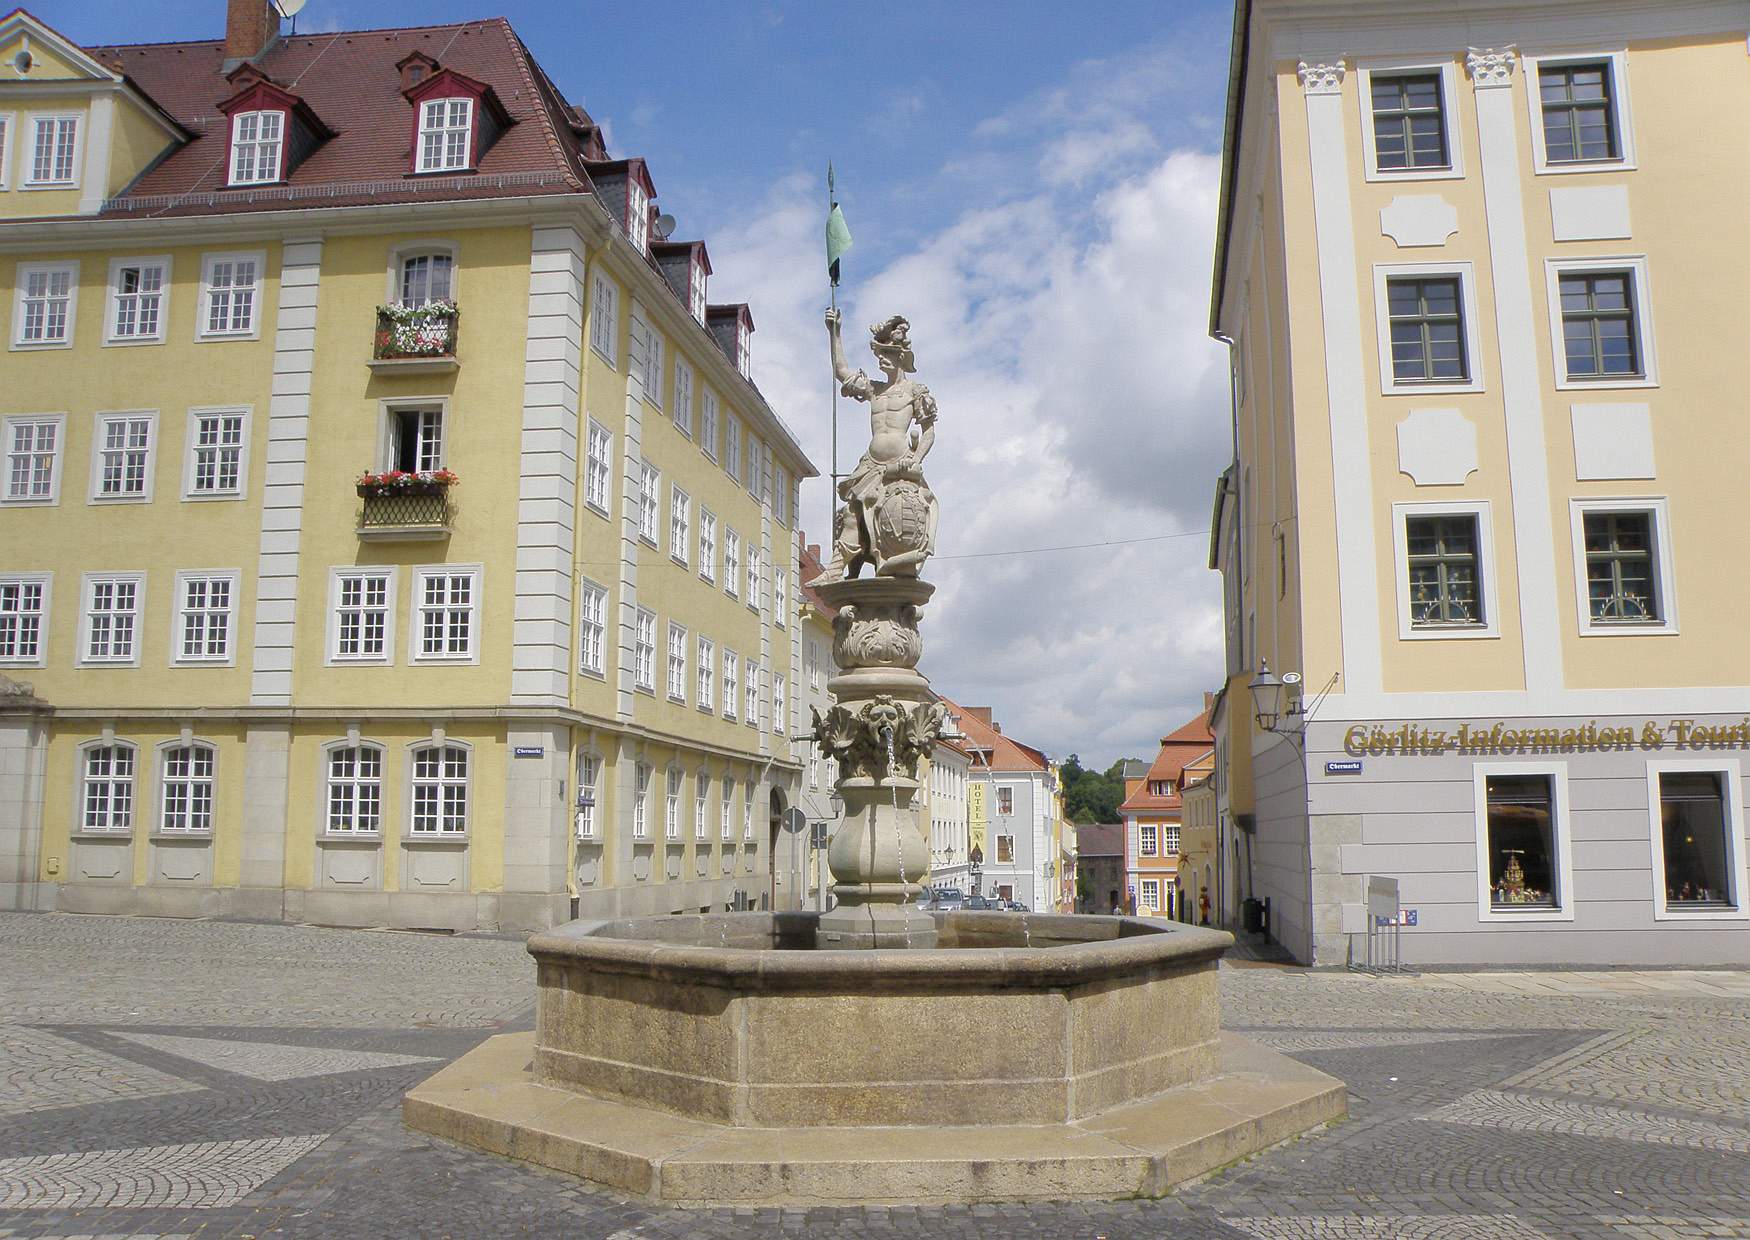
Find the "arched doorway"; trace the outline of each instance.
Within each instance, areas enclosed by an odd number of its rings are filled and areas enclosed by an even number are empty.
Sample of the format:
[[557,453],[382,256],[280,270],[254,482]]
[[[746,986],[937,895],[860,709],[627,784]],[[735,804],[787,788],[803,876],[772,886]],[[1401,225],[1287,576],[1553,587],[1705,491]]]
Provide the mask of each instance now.
[[788,910],[799,907],[796,894],[797,882],[794,852],[799,842],[784,831],[784,824],[788,803],[782,788],[772,787],[769,801],[769,869],[768,908],[773,911]]

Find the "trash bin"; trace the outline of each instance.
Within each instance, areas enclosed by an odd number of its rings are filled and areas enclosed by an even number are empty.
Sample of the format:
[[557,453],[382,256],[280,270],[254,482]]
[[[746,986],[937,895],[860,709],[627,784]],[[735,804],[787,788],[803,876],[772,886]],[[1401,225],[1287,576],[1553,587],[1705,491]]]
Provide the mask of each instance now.
[[1242,919],[1245,932],[1250,933],[1262,933],[1264,924],[1264,905],[1262,901],[1256,898],[1247,898],[1242,901]]

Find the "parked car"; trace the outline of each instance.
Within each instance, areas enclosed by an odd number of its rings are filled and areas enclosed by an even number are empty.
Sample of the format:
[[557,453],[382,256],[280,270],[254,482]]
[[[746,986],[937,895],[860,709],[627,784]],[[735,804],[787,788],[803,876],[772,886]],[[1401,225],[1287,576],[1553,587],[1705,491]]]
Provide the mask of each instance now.
[[958,911],[965,906],[965,893],[956,889],[938,889],[934,891],[931,906],[934,910],[947,912]]
[[1003,903],[1002,906],[1005,910],[1010,911],[1026,913],[1031,911],[1029,907],[1026,903],[1014,900],[1010,900]]
[[980,894],[973,894],[965,899],[963,907],[970,911],[997,911],[1002,909],[1003,905],[1001,900],[986,897]]

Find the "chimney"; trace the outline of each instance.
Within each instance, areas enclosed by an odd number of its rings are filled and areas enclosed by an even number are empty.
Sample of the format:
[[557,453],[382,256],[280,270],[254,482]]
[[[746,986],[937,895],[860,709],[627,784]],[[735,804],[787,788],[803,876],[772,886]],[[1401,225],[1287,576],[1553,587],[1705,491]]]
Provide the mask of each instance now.
[[1203,694],[1204,702],[1204,713],[1206,717],[1209,714],[1212,708],[1214,697],[1214,692],[1205,690]]
[[966,714],[988,725],[992,725],[992,708],[987,706],[965,707],[964,710]]
[[227,0],[227,14],[225,44],[225,71],[232,69],[236,64],[254,59],[279,37],[279,15],[268,0]]

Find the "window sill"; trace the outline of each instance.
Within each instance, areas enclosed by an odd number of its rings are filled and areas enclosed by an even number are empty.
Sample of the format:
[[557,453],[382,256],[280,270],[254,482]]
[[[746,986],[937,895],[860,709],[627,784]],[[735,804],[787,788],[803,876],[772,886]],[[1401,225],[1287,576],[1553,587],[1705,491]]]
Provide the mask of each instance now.
[[691,567],[687,560],[671,553],[669,559],[674,563],[684,569]]
[[1534,175],[1609,174],[1638,170],[1636,162],[1625,158],[1564,162],[1551,162],[1539,158],[1534,168]]
[[72,181],[40,182],[25,181],[17,187],[20,191],[28,192],[37,191],[58,191],[75,190],[79,188],[78,180]]
[[1453,626],[1449,628],[1438,628],[1434,627],[1401,629],[1399,635],[1401,640],[1414,641],[1499,639],[1500,635],[1498,628],[1491,626]]
[[1680,630],[1675,623],[1666,623],[1642,625],[1625,624],[1618,626],[1602,626],[1582,621],[1579,631],[1581,637],[1604,637],[1608,638],[1639,637],[1662,637],[1679,635]]
[[353,845],[376,848],[381,846],[382,836],[380,831],[360,831],[349,833],[323,833],[318,835],[318,842],[325,845]]
[[1486,389],[1480,380],[1470,380],[1458,382],[1438,381],[1424,383],[1396,381],[1388,378],[1381,385],[1381,394],[1387,396],[1416,397],[1457,394],[1480,393]]
[[1543,907],[1503,908],[1491,907],[1479,917],[1480,924],[1515,924],[1559,922],[1572,922],[1575,918],[1573,907]]
[[439,833],[404,834],[400,837],[402,844],[407,846],[464,847],[469,844],[469,834],[465,832]]
[[1741,922],[1750,920],[1750,908],[1718,906],[1687,908],[1674,908],[1668,906],[1662,909],[1655,907],[1655,920],[1663,922]]
[[606,678],[604,669],[586,668],[579,668],[579,674],[593,680],[605,682]]
[[167,342],[163,336],[151,338],[110,338],[103,341],[101,346],[106,348],[113,347],[127,348],[132,347],[162,345]]
[[409,357],[385,359],[371,359],[367,361],[368,368],[375,376],[382,377],[440,374],[453,373],[459,369],[461,361],[453,355],[428,357]]
[[1369,166],[1365,174],[1365,180],[1369,183],[1446,181],[1460,181],[1464,179],[1464,171],[1448,166],[1443,167],[1420,169],[1377,169]]
[[75,841],[84,842],[108,842],[131,843],[133,838],[132,828],[122,830],[92,830],[88,829],[76,830],[70,833],[70,838]]
[[13,341],[10,347],[13,351],[30,352],[73,348],[73,340],[69,339],[62,341]]
[[88,504],[95,506],[126,505],[149,504],[153,498],[149,495],[93,495],[88,498]]
[[0,507],[13,508],[38,507],[50,507],[57,506],[59,502],[59,496],[43,497],[0,498]]
[[221,658],[197,659],[193,658],[173,658],[168,665],[174,669],[201,669],[205,668],[218,669],[233,668],[236,664],[234,655]]
[[1626,376],[1618,376],[1570,378],[1565,376],[1558,379],[1555,386],[1560,391],[1591,391],[1634,390],[1657,388],[1659,384],[1656,376]]
[[149,841],[156,844],[210,844],[214,837],[213,831],[209,829],[200,831],[154,831],[148,834]]

